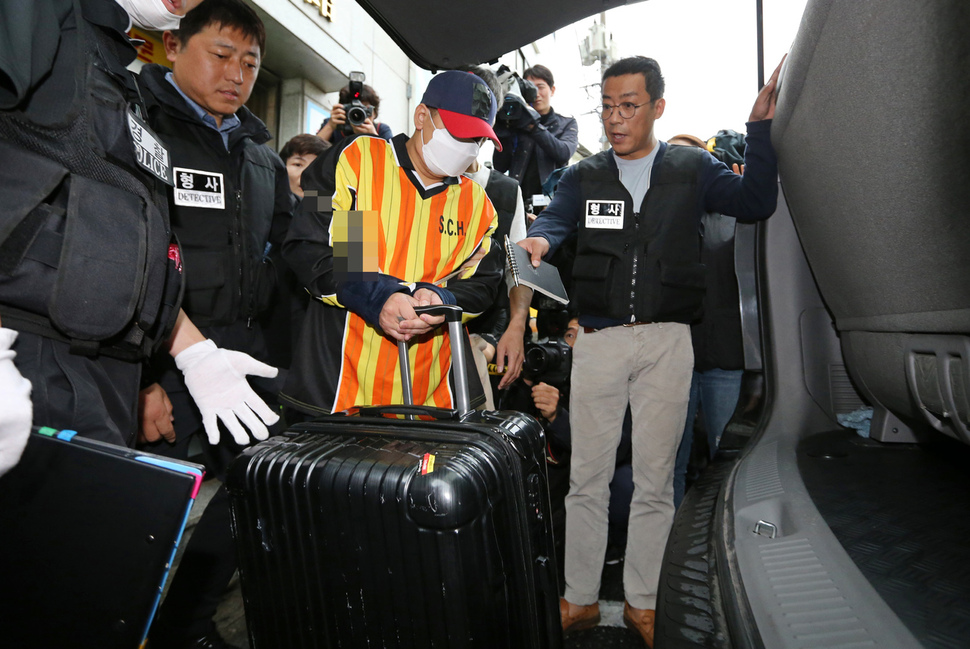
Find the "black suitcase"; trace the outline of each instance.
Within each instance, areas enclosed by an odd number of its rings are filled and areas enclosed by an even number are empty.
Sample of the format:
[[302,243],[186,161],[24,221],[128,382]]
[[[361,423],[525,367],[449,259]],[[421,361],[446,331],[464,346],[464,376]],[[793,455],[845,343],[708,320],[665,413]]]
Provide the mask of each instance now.
[[[253,649],[348,647],[441,648],[562,647],[556,573],[542,429],[536,419],[518,412],[467,412],[467,386],[458,385],[459,410],[403,406],[360,408],[356,416],[331,416],[300,425],[243,452],[227,475],[249,635]],[[464,376],[459,310],[449,316],[456,379]]]

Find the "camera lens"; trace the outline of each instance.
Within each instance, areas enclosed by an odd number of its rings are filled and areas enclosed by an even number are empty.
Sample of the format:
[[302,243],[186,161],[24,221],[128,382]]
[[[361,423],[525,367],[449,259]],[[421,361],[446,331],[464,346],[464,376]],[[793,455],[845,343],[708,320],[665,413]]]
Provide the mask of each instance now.
[[367,113],[363,106],[352,106],[347,112],[347,118],[349,122],[354,125],[361,125],[367,120]]
[[534,374],[539,374],[548,369],[549,361],[547,350],[539,345],[535,345],[526,350],[524,362],[524,367],[527,373]]

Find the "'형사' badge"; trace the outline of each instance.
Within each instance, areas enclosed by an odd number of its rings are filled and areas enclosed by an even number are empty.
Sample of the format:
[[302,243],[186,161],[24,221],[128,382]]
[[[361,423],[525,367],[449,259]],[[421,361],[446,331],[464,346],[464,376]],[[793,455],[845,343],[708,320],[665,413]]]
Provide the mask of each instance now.
[[623,230],[624,210],[624,201],[592,200],[586,200],[586,206],[585,227],[597,229],[612,229]]
[[174,172],[174,205],[209,209],[225,209],[226,205],[223,178],[221,173],[175,167]]

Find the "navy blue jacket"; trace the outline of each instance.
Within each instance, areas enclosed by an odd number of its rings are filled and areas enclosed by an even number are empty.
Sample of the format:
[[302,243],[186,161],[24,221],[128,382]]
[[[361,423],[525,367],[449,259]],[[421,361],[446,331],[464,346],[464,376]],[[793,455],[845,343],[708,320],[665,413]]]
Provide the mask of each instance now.
[[[677,218],[698,218],[701,213],[715,212],[733,216],[743,222],[761,221],[774,213],[777,197],[777,160],[770,141],[770,120],[749,123],[744,175],[740,176],[709,154],[697,157],[700,166],[696,171],[696,203]],[[543,237],[550,242],[550,254],[569,235],[579,228],[585,216],[586,202],[592,196],[587,196],[582,182],[587,166],[602,163],[596,161],[599,155],[570,167],[562,176],[553,200],[528,231],[530,237]],[[584,326],[599,328],[619,324],[622,320],[587,314],[580,315],[580,323]],[[659,170],[669,146],[661,141],[653,168],[652,184],[659,181]],[[610,151],[606,154],[616,179],[609,182],[621,185]],[[580,238],[589,231],[581,229]],[[697,227],[698,249],[700,233]],[[644,199],[644,208],[649,201]]]

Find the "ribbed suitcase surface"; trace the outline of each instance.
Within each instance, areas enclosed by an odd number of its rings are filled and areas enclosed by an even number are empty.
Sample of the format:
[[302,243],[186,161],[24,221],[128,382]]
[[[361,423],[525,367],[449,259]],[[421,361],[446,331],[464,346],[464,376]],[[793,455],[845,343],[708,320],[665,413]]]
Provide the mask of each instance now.
[[409,421],[370,416],[354,417],[335,416],[294,427],[287,433],[244,451],[227,476],[250,636],[253,649],[348,647],[427,648],[556,648],[562,645],[542,429],[534,419],[519,413],[470,412],[457,421]]

